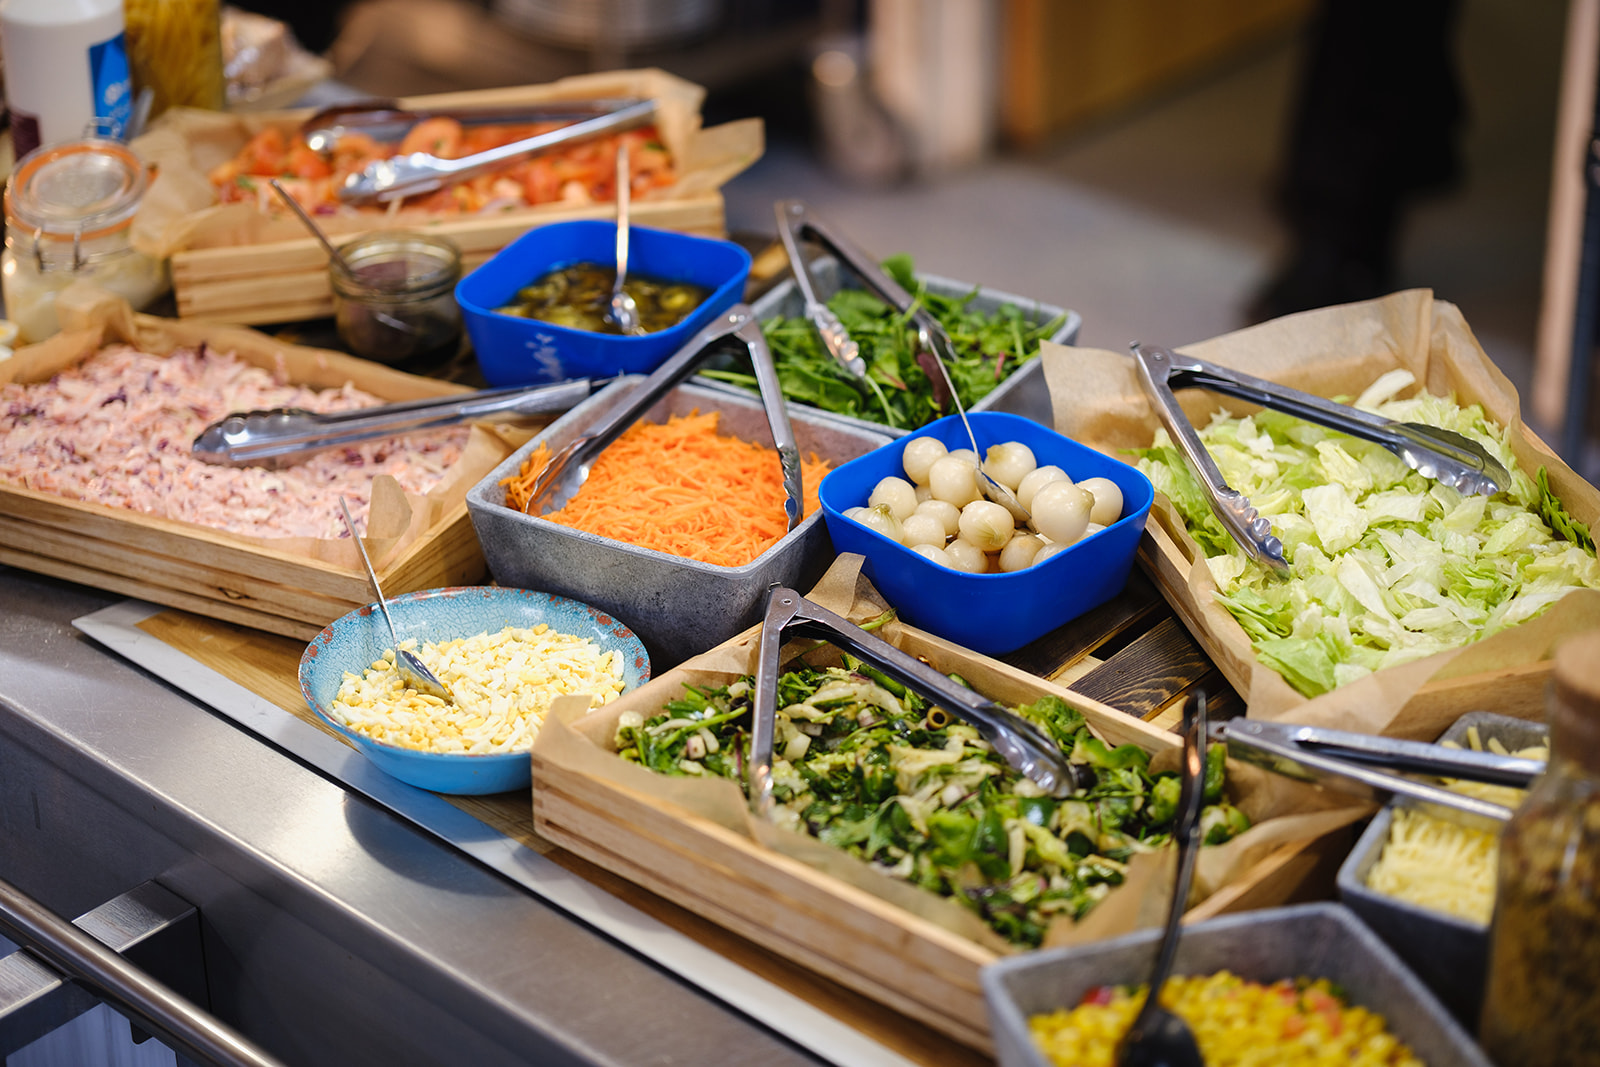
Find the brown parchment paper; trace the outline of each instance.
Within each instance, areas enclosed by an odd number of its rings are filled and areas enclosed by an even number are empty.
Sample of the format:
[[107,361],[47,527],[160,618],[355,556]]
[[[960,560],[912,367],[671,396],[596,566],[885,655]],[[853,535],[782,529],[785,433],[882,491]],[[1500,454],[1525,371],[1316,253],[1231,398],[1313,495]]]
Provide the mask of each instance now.
[[[714,822],[1001,954],[1016,951],[969,910],[953,901],[884,874],[858,858],[812,838],[752,817],[738,784],[723,778],[670,778],[616,757],[615,734],[619,718],[630,710],[649,717],[689,685],[718,687],[755,672],[760,629],[759,625],[588,714],[550,718],[533,743],[539,758],[604,782],[612,782]],[[1230,798],[1259,824],[1227,846],[1203,850],[1214,855],[1197,870],[1195,903],[1236,878],[1268,852],[1288,842],[1308,840],[1352,822],[1370,810],[1280,778],[1272,782],[1248,772],[1230,782]],[[1161,887],[1156,859],[1135,858],[1128,881],[1112,890],[1081,924],[1059,919],[1047,934],[1047,943],[1068,943],[1111,936],[1160,921],[1171,879]],[[862,556],[844,553],[807,597],[858,624],[880,616],[887,605],[860,571]],[[837,650],[807,640],[786,643],[783,658],[823,666],[840,663]],[[876,632],[895,645],[909,628],[895,620]],[[533,786],[536,795],[541,785],[536,771]]]
[[[219,204],[207,177],[210,170],[232,158],[253,135],[271,126],[295,131],[312,111],[231,113],[176,107],[163,114],[147,132],[129,145],[156,173],[132,226],[132,241],[141,251],[160,259],[180,250],[264,244],[305,238],[303,225],[287,214],[265,215],[252,203]],[[408,98],[399,102],[408,109],[514,105],[564,100],[629,97],[653,98],[657,105],[656,126],[677,167],[677,181],[638,199],[665,200],[688,198],[714,191],[759,159],[764,149],[763,123],[758,119],[744,119],[705,129],[700,120],[704,89],[656,68],[581,75],[546,84]],[[347,234],[382,228],[429,228],[447,232],[451,222],[470,222],[481,215],[439,215],[419,209],[398,209],[349,209],[318,217],[319,226],[331,234]],[[526,219],[528,228],[564,217],[572,205],[549,203],[496,215],[502,221]]]
[[[1421,289],[1399,292],[1380,299],[1295,314],[1198,343],[1181,346],[1178,351],[1323,396],[1352,398],[1383,373],[1399,368],[1411,371],[1425,390],[1481,405],[1490,417],[1507,428],[1518,463],[1530,476],[1544,466],[1553,489],[1573,516],[1595,528],[1600,521],[1600,491],[1582,479],[1522,423],[1518,393],[1481,348],[1458,308]],[[1202,554],[1169,501],[1159,494],[1150,519],[1171,537],[1188,562],[1187,588],[1167,591],[1236,660],[1250,665],[1245,694],[1251,716],[1431,740],[1468,707],[1422,713],[1405,705],[1427,683],[1532,664],[1549,658],[1555,645],[1571,634],[1600,626],[1600,591],[1576,590],[1539,617],[1467,646],[1379,672],[1310,700],[1255,658],[1246,632],[1213,598],[1216,588]],[[1124,353],[1043,343],[1043,358],[1058,431],[1107,454],[1129,461],[1125,450],[1148,447],[1159,424],[1137,381],[1132,360]],[[1201,390],[1181,390],[1177,397],[1191,421],[1203,426],[1218,409],[1239,415],[1259,410],[1253,404]]]
[[[61,292],[56,303],[63,331],[45,341],[18,349],[9,360],[0,361],[0,384],[38,382],[80,362],[108,344],[127,343],[155,356],[204,344],[297,383],[334,389],[348,383],[392,402],[467,392],[464,386],[415,376],[337,352],[287,344],[254,330],[197,321],[172,320],[136,313],[123,298],[81,281]],[[374,478],[366,543],[376,566],[424,538],[465,501],[467,491],[516,449],[504,429],[475,424],[462,456],[443,481],[426,495],[407,494],[391,476]],[[356,547],[349,539],[259,538],[196,526],[214,536],[360,571],[362,564]],[[124,509],[106,507],[115,516]]]

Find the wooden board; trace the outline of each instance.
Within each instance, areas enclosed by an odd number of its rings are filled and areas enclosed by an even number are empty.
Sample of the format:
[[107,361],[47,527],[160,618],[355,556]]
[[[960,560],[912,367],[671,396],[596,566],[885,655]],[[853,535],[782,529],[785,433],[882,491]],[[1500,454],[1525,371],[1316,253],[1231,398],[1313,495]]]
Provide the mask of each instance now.
[[[334,308],[328,276],[328,255],[318,242],[310,237],[267,244],[194,249],[176,252],[171,258],[171,271],[179,316],[248,324],[288,322],[333,316]],[[463,273],[470,272],[511,241],[539,225],[581,219],[605,219],[613,216],[615,207],[608,203],[543,212],[535,218],[494,216],[432,224],[419,229],[449,237],[461,249]],[[713,237],[725,236],[724,202],[720,191],[682,199],[635,202],[630,213],[635,224]]]

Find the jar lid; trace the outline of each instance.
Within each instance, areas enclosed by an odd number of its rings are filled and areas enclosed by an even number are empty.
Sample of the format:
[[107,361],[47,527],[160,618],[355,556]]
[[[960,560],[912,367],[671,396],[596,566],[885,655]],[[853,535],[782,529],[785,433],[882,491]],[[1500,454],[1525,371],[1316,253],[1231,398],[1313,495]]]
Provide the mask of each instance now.
[[99,139],[86,140],[43,146],[29,153],[18,163],[6,187],[4,200],[7,222],[21,229],[54,237],[90,239],[129,226],[148,184],[147,170],[137,157],[122,143]]

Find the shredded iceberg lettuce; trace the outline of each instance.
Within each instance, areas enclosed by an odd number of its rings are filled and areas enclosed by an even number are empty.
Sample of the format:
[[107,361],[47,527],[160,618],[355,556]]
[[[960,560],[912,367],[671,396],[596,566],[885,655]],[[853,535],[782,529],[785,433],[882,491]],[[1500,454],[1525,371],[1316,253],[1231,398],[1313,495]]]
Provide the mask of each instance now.
[[1315,696],[1375,671],[1460,646],[1534,617],[1574,587],[1600,588],[1600,568],[1587,530],[1567,515],[1541,472],[1537,482],[1519,470],[1505,431],[1489,422],[1480,408],[1422,392],[1399,398],[1414,382],[1408,371],[1392,371],[1371,384],[1354,406],[1389,417],[1452,430],[1484,445],[1514,475],[1508,489],[1492,498],[1465,495],[1415,473],[1382,447],[1279,413],[1265,410],[1241,419],[1221,413],[1199,433],[1226,479],[1270,519],[1292,568],[1289,580],[1277,579],[1243,553],[1213,515],[1204,492],[1163,430],[1137,464],[1177,508],[1206,559],[1222,602],[1250,636],[1257,655],[1304,695]]

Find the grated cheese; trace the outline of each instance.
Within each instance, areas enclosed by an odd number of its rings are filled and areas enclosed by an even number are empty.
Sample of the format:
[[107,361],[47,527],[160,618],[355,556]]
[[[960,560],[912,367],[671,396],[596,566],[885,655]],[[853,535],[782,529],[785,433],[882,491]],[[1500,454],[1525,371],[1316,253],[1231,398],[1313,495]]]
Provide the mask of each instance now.
[[533,628],[507,627],[497,633],[425,644],[418,650],[415,638],[402,642],[401,648],[414,651],[455,696],[454,704],[418,693],[403,683],[391,650],[359,675],[347,671],[329,713],[338,721],[372,740],[414,750],[439,753],[486,754],[529,750],[556,696],[590,693],[593,707],[607,704],[623,691],[621,654],[603,650],[592,640],[560,633],[541,623]]
[[[1388,839],[1378,861],[1370,868],[1365,882],[1369,888],[1400,900],[1487,926],[1493,916],[1498,866],[1498,836],[1416,811],[1397,807],[1393,812]],[[1447,780],[1446,788],[1516,810],[1525,795],[1524,789],[1458,780]],[[1514,753],[1521,758],[1547,760],[1549,751],[1541,745]],[[1475,726],[1468,729],[1468,743],[1473,750],[1484,750]],[[1510,754],[1498,740],[1490,738],[1487,748],[1501,755]]]

